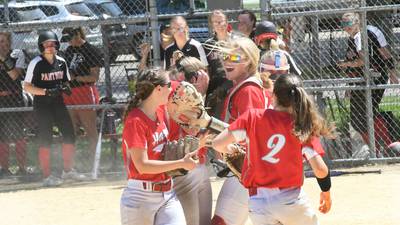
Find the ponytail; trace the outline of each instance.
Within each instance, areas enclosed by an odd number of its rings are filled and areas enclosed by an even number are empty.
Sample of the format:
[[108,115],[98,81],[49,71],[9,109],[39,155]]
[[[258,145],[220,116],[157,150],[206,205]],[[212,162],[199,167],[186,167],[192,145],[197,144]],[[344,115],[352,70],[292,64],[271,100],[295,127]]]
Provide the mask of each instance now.
[[137,80],[135,88],[136,92],[133,97],[129,102],[125,110],[123,117],[123,121],[125,121],[130,112],[135,108],[139,107],[142,103],[145,100],[150,96],[154,89],[157,85],[165,84],[165,81],[167,74],[165,71],[158,69],[147,69],[140,72],[139,73],[137,77]]
[[290,107],[292,110],[292,115],[294,120],[293,129],[293,134],[303,143],[308,141],[312,136],[323,136],[329,138],[333,138],[334,136],[333,131],[334,127],[330,126],[319,113],[318,110],[313,101],[302,86],[302,82],[298,76],[290,74],[284,74],[279,76],[275,83],[273,91],[277,98],[277,104],[284,107]]

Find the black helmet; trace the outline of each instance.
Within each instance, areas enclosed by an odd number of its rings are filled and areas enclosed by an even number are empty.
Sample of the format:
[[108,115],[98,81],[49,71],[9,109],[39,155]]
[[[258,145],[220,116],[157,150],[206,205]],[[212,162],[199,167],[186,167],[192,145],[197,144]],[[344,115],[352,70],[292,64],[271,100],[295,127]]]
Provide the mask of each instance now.
[[259,23],[258,23],[255,30],[255,36],[256,44],[259,45],[263,40],[268,39],[276,39],[277,37],[277,31],[276,27],[272,22],[268,21],[263,21]]
[[43,43],[46,41],[55,41],[56,43],[56,50],[59,50],[60,44],[57,35],[52,31],[44,31],[39,34],[38,42],[38,46],[41,53],[42,52],[44,51]]

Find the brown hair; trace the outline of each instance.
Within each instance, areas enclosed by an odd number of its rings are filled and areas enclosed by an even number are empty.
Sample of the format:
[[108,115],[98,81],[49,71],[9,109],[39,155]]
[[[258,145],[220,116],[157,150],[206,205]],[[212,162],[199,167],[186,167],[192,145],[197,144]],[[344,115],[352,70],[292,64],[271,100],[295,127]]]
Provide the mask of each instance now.
[[292,115],[294,119],[293,130],[294,135],[297,136],[302,143],[306,142],[313,136],[318,136],[333,137],[333,127],[329,125],[319,113],[313,101],[303,87],[302,81],[297,75],[291,74],[281,74],[275,82],[273,92],[276,97],[276,104],[285,107],[290,107],[292,110]]
[[130,100],[124,113],[123,120],[125,121],[126,118],[130,112],[133,108],[137,108],[142,102],[142,101],[147,99],[151,94],[156,86],[166,84],[166,77],[167,75],[165,71],[160,69],[146,69],[144,70],[139,72],[139,73],[137,77],[136,87],[135,88],[136,92],[132,99]]
[[4,35],[8,41],[10,45],[11,46],[12,37],[11,39],[12,36],[10,32],[0,32],[0,35]]

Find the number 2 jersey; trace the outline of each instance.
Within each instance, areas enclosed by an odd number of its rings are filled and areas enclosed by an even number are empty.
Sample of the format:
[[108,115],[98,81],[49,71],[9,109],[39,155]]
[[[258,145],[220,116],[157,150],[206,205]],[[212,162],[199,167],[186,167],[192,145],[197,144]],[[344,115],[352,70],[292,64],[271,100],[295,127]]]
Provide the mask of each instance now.
[[246,188],[255,187],[279,188],[298,187],[303,185],[303,157],[307,160],[315,156],[325,154],[318,138],[312,138],[307,144],[302,144],[298,138],[292,134],[293,126],[293,121],[292,117],[289,113],[277,111],[270,109],[250,109],[231,124],[228,129],[232,132],[237,141],[246,141],[248,146],[247,153],[242,170],[242,183]]

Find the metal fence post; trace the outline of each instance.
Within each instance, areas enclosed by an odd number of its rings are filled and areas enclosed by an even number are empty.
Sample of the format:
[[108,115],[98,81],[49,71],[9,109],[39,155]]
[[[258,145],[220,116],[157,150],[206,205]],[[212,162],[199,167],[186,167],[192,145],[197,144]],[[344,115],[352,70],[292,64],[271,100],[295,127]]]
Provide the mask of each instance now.
[[6,23],[9,23],[10,21],[8,4],[8,0],[5,0],[4,3],[4,18]]
[[160,67],[161,65],[160,54],[160,50],[158,22],[157,11],[156,4],[156,0],[151,0],[149,1],[150,15],[150,19],[151,29],[150,27],[152,39],[153,55],[153,60],[154,58],[153,65],[156,67]]
[[[375,156],[376,151],[374,131],[374,119],[372,101],[371,81],[370,70],[369,72],[370,67],[368,43],[367,22],[367,12],[364,8],[360,14],[360,28],[362,43],[362,50],[364,65],[364,75],[366,83],[366,89],[365,94],[367,102],[367,123],[369,140],[370,154]],[[366,0],[361,0],[361,7],[366,7]]]
[[103,24],[101,27],[102,38],[104,53],[104,70],[105,82],[106,90],[105,88],[106,96],[109,99],[113,98],[112,97],[112,82],[111,78],[110,59],[109,39],[107,32],[106,33]]
[[268,14],[269,10],[269,4],[270,0],[260,0],[260,2],[261,16],[260,14],[261,21],[268,20],[270,19]]

